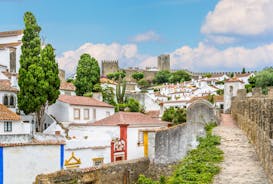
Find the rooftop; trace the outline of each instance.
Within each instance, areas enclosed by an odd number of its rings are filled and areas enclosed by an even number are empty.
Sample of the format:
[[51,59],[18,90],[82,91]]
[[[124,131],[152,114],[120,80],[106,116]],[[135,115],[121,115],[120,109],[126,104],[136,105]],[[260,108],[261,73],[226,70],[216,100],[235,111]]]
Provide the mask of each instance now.
[[10,31],[0,32],[0,37],[4,37],[17,36],[23,34],[23,30],[13,30],[15,31]]
[[76,89],[76,88],[73,83],[69,82],[71,83],[64,81],[62,81],[60,85],[60,90],[62,90],[75,91]]
[[0,80],[0,91],[5,91],[16,92],[19,90],[17,88],[11,87],[11,84],[9,80]]
[[5,105],[1,104],[0,105],[0,121],[7,120],[19,121],[21,119],[20,116],[8,109]]
[[[118,112],[113,115],[93,123],[89,122],[91,123],[80,124],[80,125],[93,126],[114,126],[123,124],[126,125],[141,125],[148,126],[146,125],[155,126],[166,126],[171,123],[169,122],[167,122],[156,119],[144,114],[137,112]],[[79,125],[77,124],[72,124],[75,125]]]
[[60,95],[58,99],[59,101],[70,104],[71,105],[88,106],[105,107],[113,108],[113,106],[90,97],[77,96],[61,95]]
[[[2,49],[6,48],[19,46],[21,44],[20,40],[19,42],[14,42],[10,43],[0,44],[0,49]],[[1,36],[0,35],[0,37],[1,37]]]

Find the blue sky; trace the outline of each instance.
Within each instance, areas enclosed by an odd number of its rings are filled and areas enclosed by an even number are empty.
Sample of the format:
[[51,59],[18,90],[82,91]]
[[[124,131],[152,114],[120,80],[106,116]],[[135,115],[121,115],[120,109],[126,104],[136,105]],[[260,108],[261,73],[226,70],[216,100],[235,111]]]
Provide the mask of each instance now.
[[163,0],[119,0],[80,0],[7,0],[0,0],[0,31],[4,31],[24,28],[23,15],[26,10],[34,13],[42,30],[41,35],[47,43],[51,43],[55,47],[58,61],[61,67],[66,68],[70,74],[74,71],[80,54],[88,52],[99,60],[111,60],[118,59],[121,66],[125,67],[139,65],[143,67],[156,65],[156,56],[165,53],[171,54],[172,68],[185,68],[195,71],[237,71],[244,67],[250,70],[260,69],[273,64],[273,57],[271,53],[273,49],[273,25],[270,18],[273,7],[264,0],[257,2],[253,0]]

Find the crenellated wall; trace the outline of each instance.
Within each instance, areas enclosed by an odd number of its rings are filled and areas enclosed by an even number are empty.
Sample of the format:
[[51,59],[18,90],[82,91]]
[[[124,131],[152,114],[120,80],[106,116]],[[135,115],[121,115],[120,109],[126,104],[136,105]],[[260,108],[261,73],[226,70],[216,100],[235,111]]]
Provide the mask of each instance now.
[[254,146],[258,156],[266,172],[272,183],[273,183],[273,89],[270,89],[268,95],[261,95],[261,89],[257,88],[252,91],[253,92],[252,96],[246,94],[245,88],[238,91],[237,97],[233,97],[232,101],[231,112],[232,115],[236,121],[238,125],[246,134],[251,142]]

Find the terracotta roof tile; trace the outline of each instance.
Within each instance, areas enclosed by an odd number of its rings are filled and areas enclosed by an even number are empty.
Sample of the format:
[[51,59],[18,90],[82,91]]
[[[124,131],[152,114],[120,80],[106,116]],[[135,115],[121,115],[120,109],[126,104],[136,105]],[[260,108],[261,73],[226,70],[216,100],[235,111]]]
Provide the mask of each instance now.
[[244,82],[239,79],[235,77],[233,78],[228,79],[224,82],[239,82],[243,83]]
[[235,74],[235,77],[239,78],[242,77],[247,77],[251,75],[253,73],[243,73],[245,74],[242,73],[240,74]]
[[67,81],[62,81],[60,85],[60,90],[62,90],[75,91],[76,89],[76,88],[73,83],[65,82]]
[[11,84],[9,80],[0,80],[0,91],[5,91],[18,92],[18,89],[13,87],[11,87]]
[[165,126],[171,123],[169,122],[161,121],[159,120],[138,112],[118,112],[113,115],[93,123],[89,122],[90,123],[79,124],[75,123],[70,125],[74,125],[97,126],[114,126],[122,124],[133,125],[157,125]]
[[71,105],[89,106],[105,107],[109,107],[112,108],[113,106],[90,97],[77,96],[61,95],[60,95],[58,99],[59,101],[70,104]]
[[8,109],[5,105],[1,104],[0,105],[0,120],[10,120],[19,121],[21,119],[20,116]]
[[107,78],[103,78],[105,77],[101,78],[100,79],[100,83],[112,84],[116,85],[117,83],[114,81]]
[[0,32],[0,37],[4,37],[17,36],[23,34],[23,30],[13,30],[15,31],[10,31]]
[[145,114],[150,117],[153,118],[158,118],[160,114],[160,111],[158,110],[152,110],[145,113]]

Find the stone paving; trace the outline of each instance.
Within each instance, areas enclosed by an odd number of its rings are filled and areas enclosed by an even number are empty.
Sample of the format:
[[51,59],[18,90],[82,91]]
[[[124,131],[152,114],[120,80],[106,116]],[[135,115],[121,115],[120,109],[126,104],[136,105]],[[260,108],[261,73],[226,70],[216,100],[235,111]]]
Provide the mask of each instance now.
[[216,176],[214,180],[214,184],[268,184],[268,182],[264,171],[258,159],[253,146],[249,142],[247,138],[243,132],[236,126],[234,121],[231,116],[232,115],[226,114],[222,114],[222,120],[220,126],[216,127],[213,131],[215,135],[221,136],[221,142],[220,149],[224,151],[224,160],[221,164],[221,172]]

